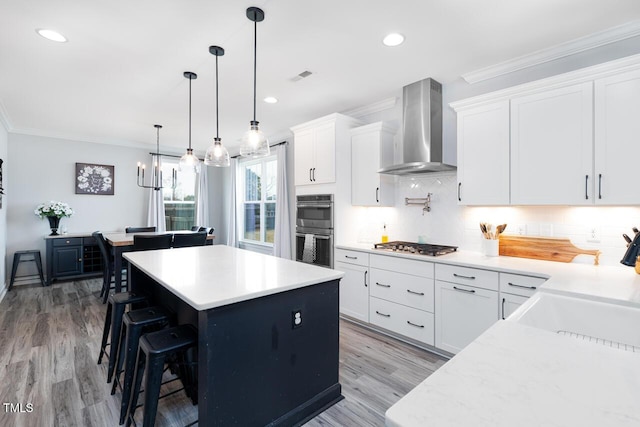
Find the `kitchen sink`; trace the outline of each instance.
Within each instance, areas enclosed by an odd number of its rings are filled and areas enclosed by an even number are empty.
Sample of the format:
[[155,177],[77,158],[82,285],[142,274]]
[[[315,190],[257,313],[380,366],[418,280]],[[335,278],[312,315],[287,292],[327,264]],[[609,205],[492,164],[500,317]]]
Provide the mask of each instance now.
[[640,307],[633,307],[550,293],[538,292],[509,317],[507,321],[515,321],[522,324],[554,332],[567,337],[588,341],[629,351],[640,352]]

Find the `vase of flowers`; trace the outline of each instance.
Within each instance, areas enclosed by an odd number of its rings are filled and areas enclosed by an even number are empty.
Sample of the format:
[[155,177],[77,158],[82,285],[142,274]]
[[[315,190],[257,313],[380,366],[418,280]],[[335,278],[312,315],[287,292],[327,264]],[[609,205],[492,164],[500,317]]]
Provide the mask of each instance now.
[[57,235],[61,217],[71,217],[74,213],[67,203],[55,201],[49,201],[49,202],[38,205],[34,212],[38,216],[43,219],[47,217],[51,230],[51,236]]

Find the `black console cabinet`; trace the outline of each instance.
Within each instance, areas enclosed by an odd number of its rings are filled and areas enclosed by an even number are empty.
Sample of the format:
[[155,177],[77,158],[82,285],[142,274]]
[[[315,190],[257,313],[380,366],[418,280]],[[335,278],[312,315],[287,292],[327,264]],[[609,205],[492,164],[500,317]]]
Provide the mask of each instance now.
[[102,275],[103,267],[103,260],[98,246],[94,238],[90,235],[78,235],[66,236],[63,235],[59,236],[46,236],[46,282],[49,286],[55,279],[70,279]]

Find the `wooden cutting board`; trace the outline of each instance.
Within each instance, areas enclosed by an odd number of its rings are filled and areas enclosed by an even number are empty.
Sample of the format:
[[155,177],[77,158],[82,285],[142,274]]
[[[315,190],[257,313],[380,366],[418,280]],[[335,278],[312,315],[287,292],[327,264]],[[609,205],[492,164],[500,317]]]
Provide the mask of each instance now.
[[535,237],[500,235],[499,251],[499,255],[517,257],[563,262],[572,262],[577,255],[584,254],[595,256],[594,265],[599,265],[599,259],[600,251],[581,249],[573,245],[569,239],[557,238]]

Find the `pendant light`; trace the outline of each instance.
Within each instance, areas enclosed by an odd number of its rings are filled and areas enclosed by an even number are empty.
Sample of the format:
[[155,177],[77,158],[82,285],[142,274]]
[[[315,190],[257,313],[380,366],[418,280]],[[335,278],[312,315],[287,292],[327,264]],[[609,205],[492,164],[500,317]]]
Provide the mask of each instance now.
[[179,164],[179,170],[184,172],[188,172],[195,173],[199,172],[199,161],[197,157],[193,154],[193,150],[191,147],[191,95],[191,84],[192,80],[197,79],[197,74],[189,71],[184,72],[184,77],[189,79],[189,146],[187,149],[186,154],[181,157]]
[[215,78],[216,96],[216,136],[212,145],[207,148],[204,160],[204,164],[208,166],[225,167],[230,167],[230,160],[228,151],[222,144],[219,134],[218,97],[219,90],[218,89],[218,57],[224,55],[224,48],[217,46],[209,46],[209,52],[215,56],[216,64]]
[[256,85],[257,41],[257,22],[264,21],[264,12],[260,8],[254,7],[249,7],[246,11],[247,18],[254,22],[254,71],[253,94],[253,119],[250,123],[250,127],[243,137],[240,152],[241,156],[254,158],[266,156],[270,154],[270,150],[268,140],[262,131],[260,131],[258,125],[259,123],[256,119]]
[[[156,191],[162,190],[163,186],[162,172],[160,166],[159,137],[159,130],[163,127],[157,123],[153,126],[157,129],[157,147],[154,160],[155,164],[152,171],[152,175],[150,185],[144,185],[145,169],[145,165],[138,163],[137,176],[137,186],[144,188],[150,188]],[[170,188],[175,188],[177,181],[176,169],[172,169],[172,179]]]

